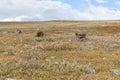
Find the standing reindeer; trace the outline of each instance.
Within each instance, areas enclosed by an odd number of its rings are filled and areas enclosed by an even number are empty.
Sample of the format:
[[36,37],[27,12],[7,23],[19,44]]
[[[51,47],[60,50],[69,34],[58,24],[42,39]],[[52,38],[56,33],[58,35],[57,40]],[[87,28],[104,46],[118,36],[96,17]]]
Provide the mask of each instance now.
[[44,32],[40,31],[42,32],[37,32],[36,37],[43,37],[45,35]]
[[78,40],[82,41],[86,39],[86,34],[81,34],[75,33],[77,40]]
[[22,31],[18,29],[17,28],[16,33],[21,34],[22,32]]

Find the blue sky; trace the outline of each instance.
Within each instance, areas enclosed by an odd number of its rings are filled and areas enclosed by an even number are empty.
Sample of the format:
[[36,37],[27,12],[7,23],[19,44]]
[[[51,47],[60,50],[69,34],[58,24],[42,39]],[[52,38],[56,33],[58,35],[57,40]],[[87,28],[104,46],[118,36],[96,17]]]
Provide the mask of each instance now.
[[85,3],[85,0],[60,0],[58,1],[62,1],[62,2],[70,4],[73,8],[80,9],[80,4]]
[[120,0],[1,0],[0,3],[0,21],[39,21],[56,20],[120,20]]
[[[88,0],[92,5],[98,6],[102,6],[110,8],[120,9],[120,5],[116,5],[117,1],[118,2],[120,2],[120,0]],[[77,9],[81,9],[82,7],[81,6],[82,4],[87,6],[87,0],[59,0],[59,1],[63,1],[62,2],[70,4],[73,8]],[[102,2],[97,2],[100,1]],[[120,4],[120,3],[119,3],[119,4]]]
[[[115,2],[120,1],[120,0],[88,0],[94,5],[100,5],[108,7],[114,7],[118,8],[116,7],[119,7],[120,5],[118,5],[116,6],[115,3]],[[87,3],[87,0],[58,0],[69,4],[70,4],[75,8],[80,7],[80,3],[81,5],[83,2],[83,4]],[[97,1],[101,1],[101,3],[99,2]],[[103,2],[102,3],[102,1],[103,1]]]

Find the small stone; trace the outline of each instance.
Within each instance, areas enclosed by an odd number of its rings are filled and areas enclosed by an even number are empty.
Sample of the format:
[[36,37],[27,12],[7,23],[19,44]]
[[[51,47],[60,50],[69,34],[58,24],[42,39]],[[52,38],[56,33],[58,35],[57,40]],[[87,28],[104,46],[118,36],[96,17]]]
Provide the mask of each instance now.
[[4,55],[8,55],[10,53],[8,52],[3,52]]
[[54,64],[59,65],[59,61],[58,63],[56,60]]
[[46,57],[45,61],[48,62],[51,60],[47,58]]
[[69,40],[70,43],[72,40]]
[[105,57],[103,58],[102,59],[102,60],[106,60],[106,57]]
[[54,59],[55,59],[55,56],[52,56],[49,58]]
[[118,65],[120,65],[120,60],[117,60],[116,63]]
[[0,64],[4,63],[3,59],[0,59]]
[[85,67],[87,68],[83,68],[80,70],[86,73],[95,73],[96,71],[96,69],[91,67]]
[[15,79],[9,78],[5,78],[5,80],[13,80]]
[[110,71],[112,72],[119,77],[120,77],[120,70],[116,69],[111,69]]
[[58,65],[64,65],[65,63],[65,61],[61,60],[55,61],[55,64]]
[[74,60],[71,64],[71,66],[74,66],[80,62],[79,60]]
[[74,60],[73,63],[79,63],[81,61],[77,60]]
[[5,34],[9,33],[10,32],[6,31],[4,32],[2,33]]

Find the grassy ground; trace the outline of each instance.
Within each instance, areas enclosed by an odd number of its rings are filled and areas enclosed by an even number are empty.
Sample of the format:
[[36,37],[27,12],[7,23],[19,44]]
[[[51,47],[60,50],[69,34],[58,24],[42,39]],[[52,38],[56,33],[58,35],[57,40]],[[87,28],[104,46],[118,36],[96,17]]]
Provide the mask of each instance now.
[[[119,76],[110,71],[112,69],[120,69],[120,21],[53,21],[55,22],[50,21],[48,22],[33,22],[9,23],[0,23],[0,80],[4,80],[6,78],[11,78],[15,80],[120,80]],[[87,34],[87,39],[84,41],[80,41],[76,40],[76,36],[75,35],[76,32],[80,33],[84,33]],[[38,31],[42,31],[46,34],[45,35],[44,37],[35,37],[35,36]],[[90,68],[94,68],[96,72],[92,72],[88,73],[84,69],[89,67]],[[21,30],[22,32],[21,34],[17,34],[17,29]]]

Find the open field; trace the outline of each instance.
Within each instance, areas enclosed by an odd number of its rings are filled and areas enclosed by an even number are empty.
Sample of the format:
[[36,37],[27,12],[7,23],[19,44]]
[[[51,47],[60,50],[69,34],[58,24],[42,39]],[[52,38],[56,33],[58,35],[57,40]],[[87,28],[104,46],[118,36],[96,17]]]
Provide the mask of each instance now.
[[[0,80],[9,80],[6,78],[10,78],[14,80],[120,80],[120,21],[49,21],[47,22],[5,22],[1,22],[0,25]],[[86,34],[87,39],[83,41],[76,40],[75,32],[79,33],[83,33]],[[42,37],[37,37],[35,36],[38,31],[43,31],[46,35]],[[17,33],[17,29],[21,30],[22,32],[21,34]]]

